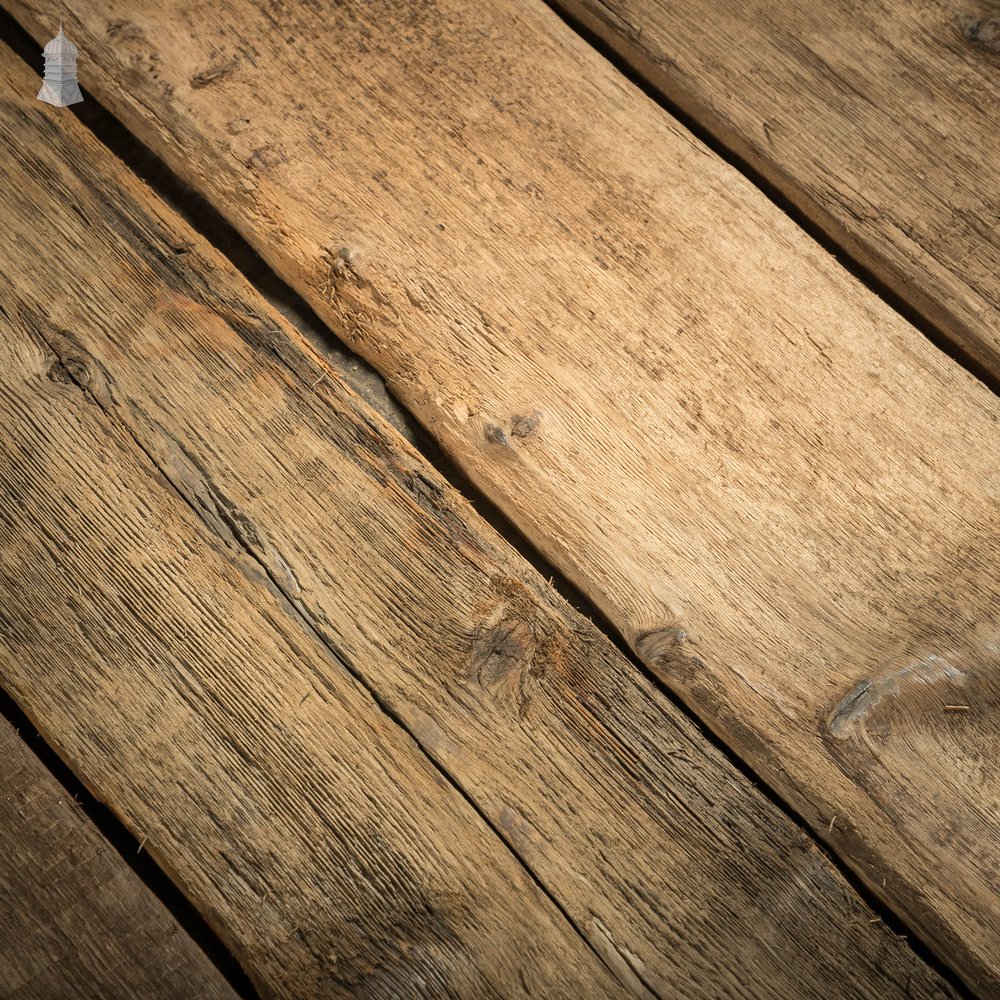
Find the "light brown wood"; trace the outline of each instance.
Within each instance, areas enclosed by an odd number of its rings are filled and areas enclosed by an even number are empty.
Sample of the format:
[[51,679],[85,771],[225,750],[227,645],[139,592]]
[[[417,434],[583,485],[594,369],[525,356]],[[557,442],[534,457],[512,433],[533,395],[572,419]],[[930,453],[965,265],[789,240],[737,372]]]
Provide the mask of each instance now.
[[[346,4],[332,18],[325,5],[169,0],[126,20],[111,2],[97,0],[70,23],[83,52],[81,78],[137,133],[205,194],[346,339],[385,373],[392,388],[545,554],[594,599],[646,662],[808,819],[815,831],[979,991],[1000,990],[1000,810],[997,773],[997,507],[998,401],[844,271],[742,177],[704,149],[538,3]],[[28,6],[9,0],[39,39],[46,33]]]
[[[950,995],[907,947],[874,918],[806,836],[756,792],[595,629],[561,601],[408,446],[340,383],[224,261],[113,161],[70,117],[27,98],[0,107],[0,134],[21,156],[0,156],[0,208],[17,251],[0,270],[3,346],[0,408],[10,432],[0,451],[0,589],[5,618],[25,624],[2,648],[0,676],[213,921],[262,986],[280,995],[606,996],[617,992],[595,951],[632,996],[695,997]],[[9,64],[0,73],[7,93],[28,93],[31,74]],[[499,837],[566,913],[555,913]]]
[[[33,76],[7,49],[0,68],[3,93],[25,95],[0,107],[0,212],[16,254],[4,258],[0,275],[0,616],[16,625],[0,641],[0,680],[99,799],[106,801],[205,915],[266,997],[588,997],[625,996],[603,964],[470,805],[351,673],[346,659],[283,589],[292,570],[269,548],[262,564],[249,550],[261,541],[250,521],[198,461],[175,425],[154,422],[173,365],[193,373],[190,395],[218,368],[217,353],[242,344],[233,328],[264,338],[278,318],[215,256],[197,265],[191,232],[161,222],[156,203],[74,119],[24,93]],[[245,433],[267,436],[268,416],[280,419],[280,385],[232,364],[215,400],[214,424],[226,420],[228,394],[246,393],[250,418],[231,416]],[[102,364],[87,349],[102,336],[151,373],[158,388],[150,399],[132,397],[110,357]],[[346,427],[358,435],[356,460],[366,467],[365,441],[381,441],[358,415]],[[278,427],[272,427],[274,454],[284,454]],[[203,421],[196,432],[212,438],[216,427]],[[262,468],[257,489],[266,489],[271,470]]]
[[179,997],[196,997],[208,1000],[236,1000],[234,991],[160,901],[149,891],[9,724],[0,718],[0,997],[22,1000],[86,997],[174,1000]]
[[875,2],[776,0],[555,0],[555,5],[575,17],[626,59],[642,76],[764,176],[811,219],[1000,384],[1000,8],[994,0],[879,0]]
[[[257,564],[227,547],[173,494],[124,425],[110,422],[73,382],[83,359],[67,352],[53,330],[61,363],[45,348],[49,328],[40,313],[23,310],[5,329],[5,503],[3,553],[4,614],[22,624],[25,637],[2,651],[2,680],[45,727],[48,737],[197,903],[268,996],[551,995],[566,997],[620,995],[598,959],[477,816],[280,597],[269,595]],[[222,501],[207,517],[227,523]],[[36,321],[42,340],[25,335]]]

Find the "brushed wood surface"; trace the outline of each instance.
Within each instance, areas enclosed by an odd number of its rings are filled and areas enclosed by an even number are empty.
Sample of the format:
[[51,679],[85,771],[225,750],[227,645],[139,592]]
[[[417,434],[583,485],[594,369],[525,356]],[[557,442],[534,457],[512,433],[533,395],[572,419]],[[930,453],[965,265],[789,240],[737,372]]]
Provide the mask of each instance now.
[[[217,253],[179,221],[69,117],[26,97],[0,104],[0,207],[17,251],[0,267],[0,406],[8,432],[0,447],[0,589],[4,621],[0,677],[97,793],[112,805],[218,929],[267,996],[687,996],[696,997],[951,995],[905,944],[878,922],[808,838],[751,786],[593,626],[565,604],[411,448],[350,391]],[[6,57],[0,70],[6,93],[27,93],[31,73]]]
[[[184,461],[184,446],[163,431],[162,461],[174,447],[174,467],[153,461],[155,442],[133,436],[128,425],[105,414],[89,390],[116,389],[67,331],[86,329],[80,317],[49,318],[41,301],[13,300],[5,280],[2,409],[5,424],[0,559],[4,618],[17,624],[2,646],[0,678],[99,798],[109,803],[227,942],[264,996],[521,996],[599,997],[621,995],[599,960],[458,792],[440,774],[287,601],[237,539],[253,526]],[[121,308],[122,268],[141,261],[126,249],[108,272],[107,296],[75,299],[124,337],[142,329],[142,312]]]
[[[597,603],[641,657],[806,818],[813,830],[976,988],[1000,990],[1000,784],[997,774],[998,635],[998,401],[852,277],[739,174],[706,150],[538,2],[343,3],[165,0],[123,13],[109,0],[93,0],[74,15],[82,80],[140,137],[205,194],[338,333],[381,370],[396,393],[544,554]],[[29,3],[5,1],[40,40],[47,31]]]
[[[107,1000],[175,1000],[179,997],[196,997],[208,1000],[235,1000],[236,994],[196,944],[129,867],[8,722],[0,718],[0,996],[8,1000],[56,1000],[91,997]],[[0,631],[14,626],[5,620]]]
[[[232,341],[253,358],[235,331],[266,337],[278,318],[220,258],[198,261],[191,232],[160,220],[161,206],[75,120],[26,96],[0,104],[0,211],[11,248],[0,266],[0,618],[0,680],[99,799],[109,804],[229,945],[264,997],[590,997],[625,995],[600,960],[464,798],[350,672],[348,664],[252,552],[254,527],[188,449],[176,426],[155,423],[156,404],[170,398],[170,361],[194,376],[187,393],[201,392]],[[207,442],[227,419],[289,459],[279,435],[269,441],[268,420],[282,396],[231,362],[210,416],[196,430]],[[152,377],[153,396],[134,400],[117,380],[120,361],[99,362],[88,348],[103,337]],[[22,93],[32,75],[8,50],[2,50],[2,93]],[[360,463],[381,439],[358,415],[344,427]],[[227,394],[246,394],[247,413],[233,413]],[[377,504],[377,494],[352,501]]]
[[[1000,990],[1000,784],[997,774],[998,635],[998,401],[853,278],[751,185],[640,94],[540,2],[348,2],[340,5],[168,0],[123,14],[108,0],[94,0],[74,16],[82,80],[181,175],[199,188],[338,333],[382,371],[392,389],[547,557],[597,603],[641,657],[806,818],[816,832],[978,990]],[[29,6],[6,0],[40,39],[47,34]]]
[[881,0],[860,4],[845,0],[817,3],[806,0],[754,0],[736,3],[712,0],[557,0],[556,4],[593,31],[655,87],[762,174],[827,233],[1000,384],[1000,6],[993,0]]

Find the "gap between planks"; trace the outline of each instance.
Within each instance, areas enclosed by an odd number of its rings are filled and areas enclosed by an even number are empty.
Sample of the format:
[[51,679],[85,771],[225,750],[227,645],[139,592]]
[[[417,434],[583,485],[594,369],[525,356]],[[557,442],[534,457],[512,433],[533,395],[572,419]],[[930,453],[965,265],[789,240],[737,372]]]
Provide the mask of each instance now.
[[[495,822],[441,761],[427,751],[418,732],[410,727],[351,660],[316,623],[289,586],[246,541],[238,523],[226,520],[233,537],[247,557],[255,563],[286,602],[291,615],[351,676],[370,697],[381,713],[405,734],[421,752],[428,762],[453,788],[479,817],[514,861],[525,870],[541,893],[547,898],[613,978],[619,975],[558,898],[534,869],[526,857],[518,854]],[[174,482],[170,470],[162,465],[127,424],[106,408],[98,397],[88,392],[87,385],[78,380],[71,366],[66,367],[73,382],[99,409],[110,423],[128,435],[156,472],[162,476],[173,492],[178,502],[187,506],[196,518],[203,520],[202,513],[183,490]],[[663,996],[633,968],[632,970],[652,999],[664,1000]],[[49,344],[51,352],[59,357],[57,350]],[[139,843],[137,854],[141,852],[144,841]]]
[[776,207],[836,259],[837,263],[923,335],[943,353],[965,369],[995,394],[1000,395],[1000,378],[968,352],[925,312],[904,298],[847,247],[839,242],[749,160],[648,79],[594,30],[569,9],[565,0],[542,0],[548,8],[646,96],[678,122],[717,156],[745,177]]
[[78,809],[126,866],[171,915],[184,932],[205,955],[238,997],[244,1000],[260,1000],[259,994],[233,954],[220,939],[195,906],[191,903],[135,837],[107,805],[99,801],[6,690],[0,687],[0,723],[7,721],[22,744],[63,791],[67,800]]
[[[70,368],[72,368],[74,364],[78,364],[81,363],[81,362],[70,359],[67,364],[67,365],[62,366],[63,369]],[[244,360],[246,361],[250,361],[252,357],[252,355],[247,355]],[[595,632],[595,638],[597,637]],[[602,929],[602,934],[603,932],[603,927]]]
[[[573,608],[591,620],[640,674],[696,727],[699,733],[773,805],[811,839],[879,920],[900,938],[960,996],[972,996],[961,980],[881,898],[871,891],[839,855],[827,836],[833,827],[811,824],[743,759],[634,653],[617,627],[580,588],[546,558],[516,524],[467,475],[420,426],[401,399],[386,388],[393,398],[390,406],[361,389],[359,393],[412,442],[424,458],[521,556],[529,562]],[[245,276],[273,304],[284,303],[286,317],[327,357],[332,346],[337,357],[349,357],[385,384],[380,375],[320,319],[294,288],[289,286],[208,200],[190,187],[89,92],[83,104],[67,109],[104,145]],[[699,138],[739,169],[811,236],[844,263],[842,252],[772,185],[719,146],[711,136],[636,75],[595,36],[546,0],[553,11]],[[607,962],[549,889],[446,768],[424,751],[426,758],[475,811],[610,972]],[[294,608],[300,620],[371,696],[382,712],[424,750],[418,739],[341,652],[298,610],[294,598],[248,546],[242,545]],[[33,39],[7,11],[0,9],[0,22],[8,44],[33,70],[37,47]],[[911,308],[853,260],[848,269],[912,323]],[[940,335],[917,315],[917,325],[936,344]],[[123,426],[156,469],[167,475],[136,437]],[[974,363],[955,358],[989,385]],[[943,340],[942,349],[951,354],[951,345]],[[353,383],[340,364],[333,364]],[[176,495],[188,504],[181,490]]]

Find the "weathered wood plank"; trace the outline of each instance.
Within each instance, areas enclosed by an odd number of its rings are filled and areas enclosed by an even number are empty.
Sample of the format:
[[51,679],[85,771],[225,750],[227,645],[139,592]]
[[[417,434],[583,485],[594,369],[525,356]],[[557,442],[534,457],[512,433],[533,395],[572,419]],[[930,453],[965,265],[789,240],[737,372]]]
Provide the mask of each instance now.
[[[247,287],[231,270],[217,283],[213,262],[186,264],[189,231],[160,226],[155,203],[75,121],[27,97],[0,104],[0,210],[14,254],[5,255],[0,273],[0,612],[0,679],[99,798],[108,803],[198,906],[267,997],[594,997],[624,995],[598,958],[471,807],[359,683],[242,545],[254,528],[169,431],[142,432],[145,408],[85,351],[88,333],[114,337],[122,352],[156,348],[190,367],[186,338],[193,324],[203,338],[201,363],[210,374],[220,335],[239,339],[220,317],[212,322],[194,298],[233,310],[235,328],[264,336],[276,314],[255,315],[238,294]],[[255,391],[251,373],[238,371],[228,391],[248,393],[249,424],[261,434],[272,397]],[[32,75],[5,49],[0,74],[2,93],[20,93]],[[164,390],[170,364],[146,358]],[[214,425],[226,420],[227,398],[216,395]],[[344,429],[361,436],[366,428],[359,416]],[[114,415],[118,405],[135,412],[131,422]],[[198,429],[211,441],[212,422]]]
[[7,1000],[52,1000],[64,997],[89,997],[175,1000],[179,997],[234,1000],[235,993],[204,954],[151,892],[147,889],[5,720],[0,719],[0,995]]
[[[592,952],[476,815],[283,600],[268,592],[258,564],[218,538],[171,489],[124,425],[110,421],[73,380],[89,378],[86,358],[67,347],[57,319],[50,328],[42,303],[14,298],[5,279],[2,409],[4,424],[0,574],[4,618],[18,625],[0,649],[0,676],[100,797],[108,801],[205,914],[267,996],[602,996],[619,992]],[[141,327],[141,316],[126,310],[127,326],[115,324],[113,285],[125,284],[112,269],[104,298],[81,299],[124,336]],[[202,483],[206,520],[249,530],[219,495]],[[183,466],[167,472],[193,490],[197,473]],[[44,298],[58,289],[53,275],[44,291]]]
[[[283,994],[438,995],[448,987],[458,995],[604,995],[615,991],[589,951],[554,915],[500,846],[391,725],[394,718],[462,789],[553,897],[630,993],[639,996],[830,996],[938,995],[947,992],[903,943],[878,924],[808,839],[763,799],[597,631],[547,589],[414,452],[341,385],[227,264],[109,158],[71,118],[28,98],[1,106],[0,206],[18,251],[0,270],[5,359],[0,394],[11,432],[3,447],[0,579],[6,618],[26,624],[6,640],[0,675],[59,739],[70,757],[213,918],[261,983]],[[23,67],[0,69],[8,93],[30,91]],[[388,714],[383,717],[337,664],[346,664]]]
[[994,0],[881,0],[871,2],[790,0],[738,2],[706,0],[554,0],[559,6],[601,37],[648,81],[763,175],[828,234],[1000,383],[1000,9]]
[[[337,331],[385,373],[390,384],[476,481],[559,567],[597,602],[650,666],[801,812],[832,847],[978,989],[1000,989],[998,745],[990,719],[997,706],[998,401],[838,266],[762,195],[640,95],[539,3],[394,3],[294,4],[169,0],[125,20],[109,0],[94,0],[71,25],[83,49],[82,78],[137,133],[210,198]],[[28,6],[8,0],[39,38],[46,33]]]

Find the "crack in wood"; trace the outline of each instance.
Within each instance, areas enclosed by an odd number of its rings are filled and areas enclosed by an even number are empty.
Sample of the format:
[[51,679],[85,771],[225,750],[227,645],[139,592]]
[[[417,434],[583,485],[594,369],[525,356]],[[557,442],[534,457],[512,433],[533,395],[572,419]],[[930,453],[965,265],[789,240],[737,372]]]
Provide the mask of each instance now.
[[[574,920],[556,895],[545,883],[503,829],[420,740],[420,727],[410,727],[399,712],[373,686],[323,628],[321,622],[302,602],[300,588],[292,570],[273,548],[283,570],[276,571],[274,563],[266,558],[265,547],[255,523],[217,489],[199,462],[172,438],[171,452],[181,455],[196,474],[197,487],[192,489],[190,481],[182,481],[165,465],[131,425],[91,391],[89,373],[100,364],[80,348],[71,355],[59,351],[56,341],[37,324],[32,329],[56,359],[55,368],[97,405],[107,419],[116,424],[128,435],[172,492],[216,535],[220,535],[252,559],[261,569],[275,592],[283,598],[290,612],[300,623],[371,698],[381,712],[410,738],[430,765],[469,805],[588,948],[616,979],[622,980],[621,963],[609,963],[608,958]],[[500,588],[520,606],[530,599],[520,581],[507,581]],[[316,955],[317,963],[331,979],[351,985],[355,980],[342,980],[336,960],[331,963],[326,955]],[[418,478],[433,495],[441,492],[424,474]],[[168,433],[147,416],[144,421],[164,434]],[[523,692],[518,697],[519,712],[524,707]],[[81,382],[74,377],[74,373],[84,373]],[[109,381],[102,368],[103,381]],[[622,983],[628,987],[629,976]]]

